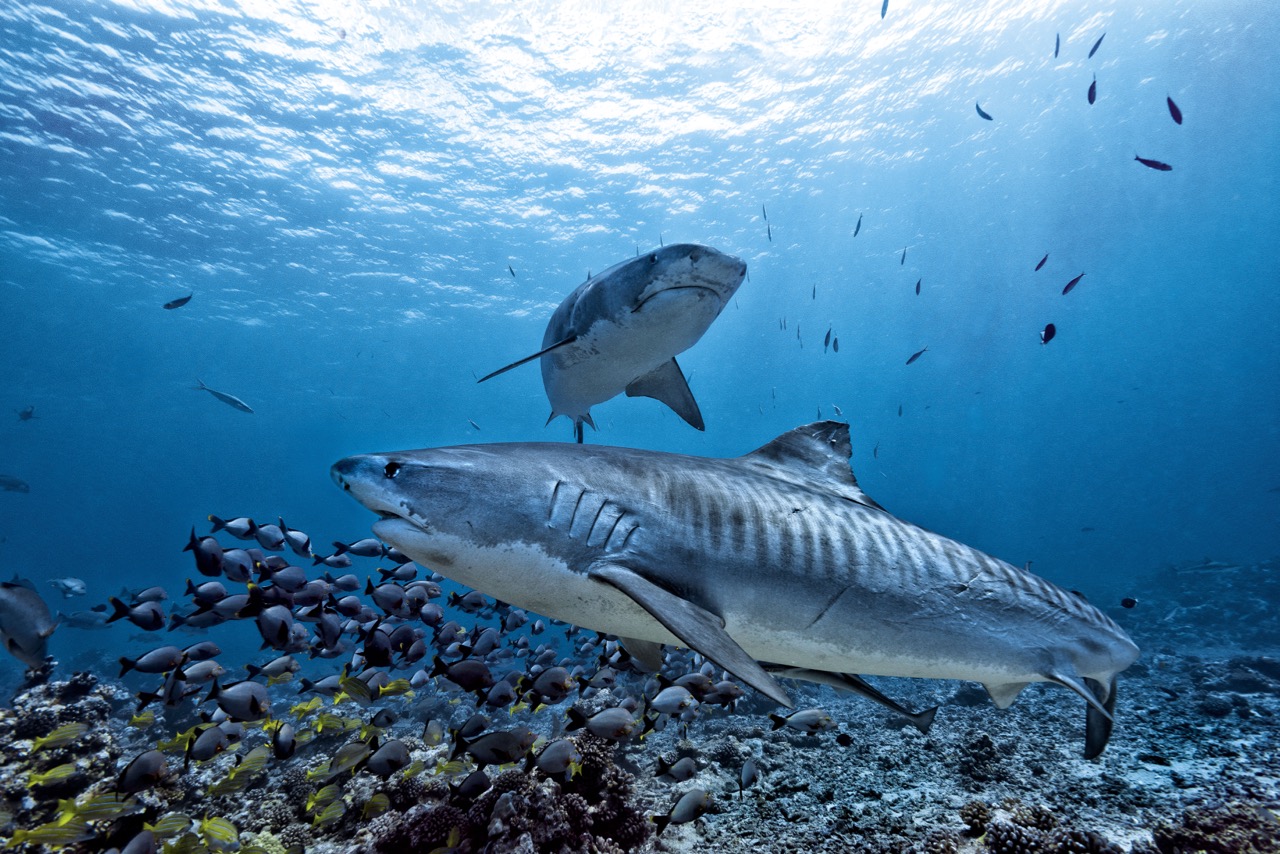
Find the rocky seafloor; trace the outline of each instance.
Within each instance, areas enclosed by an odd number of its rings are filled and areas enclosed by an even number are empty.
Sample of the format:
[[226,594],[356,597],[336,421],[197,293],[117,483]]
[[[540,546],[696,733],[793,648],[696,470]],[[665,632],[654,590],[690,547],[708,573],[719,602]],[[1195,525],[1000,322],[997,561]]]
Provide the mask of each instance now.
[[[875,679],[882,691],[915,709],[943,703],[927,736],[873,703],[802,683],[791,683],[797,707],[823,706],[850,738],[770,730],[769,707],[754,698],[734,712],[707,715],[682,732],[674,726],[616,744],[577,734],[583,768],[571,778],[554,779],[538,770],[489,768],[494,787],[471,799],[452,792],[467,770],[437,769],[449,745],[427,746],[408,699],[400,699],[401,721],[386,731],[403,739],[428,769],[417,776],[382,779],[365,771],[335,778],[342,806],[325,820],[308,803],[325,781],[307,780],[352,734],[318,738],[287,763],[269,764],[222,795],[212,792],[239,760],[226,754],[137,793],[128,814],[93,823],[67,850],[95,851],[124,846],[142,827],[178,813],[191,819],[189,828],[159,841],[165,850],[340,851],[517,851],[1026,852],[1280,852],[1280,623],[1280,562],[1243,567],[1204,563],[1161,569],[1141,586],[1147,593],[1132,612],[1117,612],[1143,648],[1143,657],[1121,677],[1116,729],[1107,750],[1097,760],[1082,759],[1084,706],[1077,696],[1056,686],[1032,685],[1009,710],[998,711],[976,685],[911,680]],[[4,811],[0,836],[57,823],[60,801],[108,791],[124,763],[179,728],[165,719],[145,729],[128,726],[133,696],[111,679],[55,673],[52,682],[23,691],[0,714],[0,790]],[[648,815],[665,813],[682,793],[696,787],[712,794],[707,814],[656,835]],[[73,719],[91,726],[75,744],[32,753],[30,741]],[[657,758],[693,757],[698,773],[680,784],[654,777]],[[50,786],[28,786],[30,773],[70,763],[74,774]],[[226,817],[240,833],[232,843],[202,832],[201,819]],[[523,718],[555,735],[565,717],[563,704]],[[747,758],[755,761],[761,779],[740,794],[739,773]],[[264,737],[250,729],[239,755]],[[169,761],[181,768],[180,750]]]

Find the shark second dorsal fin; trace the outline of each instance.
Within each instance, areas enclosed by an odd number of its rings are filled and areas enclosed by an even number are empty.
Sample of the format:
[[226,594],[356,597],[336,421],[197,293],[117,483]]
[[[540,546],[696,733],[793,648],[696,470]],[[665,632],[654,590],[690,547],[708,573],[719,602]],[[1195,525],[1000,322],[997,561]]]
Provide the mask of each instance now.
[[855,502],[880,510],[885,509],[861,490],[850,468],[851,444],[848,425],[842,422],[822,421],[795,428],[739,459],[748,465],[765,471],[771,476],[803,486],[825,490]]

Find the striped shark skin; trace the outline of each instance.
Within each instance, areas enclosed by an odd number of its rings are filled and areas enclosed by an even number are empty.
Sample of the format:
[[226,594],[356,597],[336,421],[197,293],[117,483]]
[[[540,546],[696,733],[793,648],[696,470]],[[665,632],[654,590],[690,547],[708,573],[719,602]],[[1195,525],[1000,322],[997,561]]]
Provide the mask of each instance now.
[[540,443],[472,445],[346,457],[331,468],[334,482],[379,516],[373,533],[412,558],[463,584],[519,607],[621,637],[628,649],[651,657],[658,643],[690,647],[781,705],[792,706],[784,689],[769,672],[829,682],[854,674],[972,680],[984,684],[997,706],[1005,709],[1030,682],[1047,681],[1068,687],[1087,702],[1085,756],[1098,756],[1110,736],[1117,675],[1138,658],[1138,648],[1120,627],[1081,597],[994,557],[896,518],[862,492],[851,470],[848,425],[822,421],[798,428],[739,458],[717,459],[604,446]]
[[539,358],[545,391],[553,409],[547,423],[562,415],[573,421],[577,442],[583,442],[583,423],[596,428],[589,409],[618,395],[651,397],[665,404],[696,429],[704,430],[704,420],[675,357],[695,344],[724,309],[745,278],[746,264],[740,259],[700,244],[673,244],[616,264],[587,280],[564,299],[549,319],[541,350],[480,378],[480,383]]

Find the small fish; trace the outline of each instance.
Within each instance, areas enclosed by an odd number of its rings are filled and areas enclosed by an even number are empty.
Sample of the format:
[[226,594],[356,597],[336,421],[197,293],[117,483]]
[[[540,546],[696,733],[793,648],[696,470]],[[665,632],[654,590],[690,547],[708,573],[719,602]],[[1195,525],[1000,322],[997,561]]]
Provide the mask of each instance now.
[[60,811],[64,819],[69,820],[73,817],[91,821],[109,821],[131,813],[140,811],[144,808],[134,799],[117,793],[104,793],[92,796],[81,802],[65,800],[59,801]]
[[1134,608],[1138,603],[1137,599],[1130,597],[1121,598],[1120,604],[1123,608],[1130,609]]
[[470,426],[476,430],[476,431],[480,431],[481,429],[479,425],[471,419],[467,419]]
[[856,238],[859,234],[862,222],[863,214],[860,212],[857,222],[855,226],[855,230],[853,236]]
[[0,474],[0,490],[24,493],[30,493],[30,485],[16,476]]
[[508,265],[508,270],[512,278],[516,278],[516,275],[513,268],[511,264]]
[[[927,351],[928,347],[926,347],[912,354],[904,364],[909,365],[913,363]],[[899,409],[899,415],[901,415],[901,406]]]
[[144,827],[152,832],[159,838],[163,839],[178,836],[189,831],[194,820],[190,816],[179,813],[168,813],[153,825],[144,825]]
[[915,295],[919,295],[921,291],[922,278],[917,281],[915,285]]
[[1055,42],[1054,57],[1057,58],[1059,57],[1060,47],[1060,34],[1056,33],[1055,36]]
[[771,224],[767,224],[767,234],[769,242],[773,241],[772,240],[771,228]]
[[91,839],[96,835],[85,819],[75,818],[64,823],[60,821],[51,822],[31,828],[16,828],[6,845],[6,849],[15,848],[30,843],[56,849],[64,848]]
[[49,584],[55,588],[64,598],[68,598],[85,595],[86,591],[86,584],[82,579],[71,577],[66,577],[50,580]]
[[993,121],[993,117],[982,109],[980,102],[975,104],[976,109],[977,113],[981,118],[989,121]]
[[148,710],[141,713],[131,716],[129,722],[129,726],[144,729],[149,727],[154,724],[156,720],[156,716],[154,711]]
[[1033,271],[1038,271],[1042,269],[1046,263],[1049,256],[1047,252],[1039,262],[1038,262]]
[[889,0],[883,0],[882,4],[881,15],[882,20],[884,19],[886,14]]
[[336,784],[329,784],[314,792],[309,796],[305,804],[305,810],[308,812],[313,812],[317,810],[321,810],[337,799],[341,793],[340,787]]
[[1097,90],[1096,73],[1088,89],[1087,98],[1090,105],[1095,103],[1097,95]]
[[763,219],[768,220],[767,212],[763,203],[762,205],[762,215]]
[[377,793],[370,798],[364,805],[362,809],[362,818],[367,820],[385,812],[390,808],[390,801],[387,795],[382,793]]
[[836,404],[832,404],[833,408],[835,412],[838,417],[843,417],[843,413],[840,407]]
[[52,748],[62,747],[74,741],[88,731],[89,726],[82,722],[73,722],[62,725],[49,734],[35,739],[31,749],[33,753],[41,750],[47,747]]
[[1168,109],[1171,116],[1175,123],[1179,125],[1183,124],[1183,116],[1181,111],[1177,104],[1171,99],[1173,98],[1167,96],[1166,99]]
[[1159,160],[1150,159],[1141,157],[1135,154],[1135,160],[1152,169],[1159,171],[1172,171],[1172,166]]
[[34,405],[29,405],[20,410],[15,410],[19,421],[27,421],[39,418],[33,414],[35,409]]
[[903,413],[903,406],[900,404],[898,408],[898,417],[902,417]]
[[1105,31],[1097,40],[1093,45],[1090,50],[1088,54],[1087,58],[1091,58],[1096,53],[1105,37]]
[[829,347],[831,341],[832,333],[832,329],[829,327],[824,338],[824,354]]
[[907,252],[907,247],[903,248],[900,260],[900,266],[905,265],[905,259]]
[[816,284],[812,286],[811,298],[812,300],[816,300]]
[[163,306],[164,309],[169,310],[175,309],[185,305],[190,301],[194,294],[193,292],[184,297],[178,298],[165,303]]
[[740,782],[739,795],[741,799],[745,790],[755,784],[759,778],[759,772],[753,759],[747,759],[743,765],[740,772]]
[[[710,804],[710,797],[706,791],[695,788],[681,796],[666,815],[655,815],[650,818],[657,827],[656,835],[661,835],[668,825],[687,823],[695,820],[705,813]],[[885,0],[885,7],[887,8],[888,0]]]
[[74,763],[64,763],[44,772],[31,772],[28,776],[27,788],[32,788],[39,786],[43,786],[64,781],[68,779],[76,773],[77,769]]
[[838,336],[833,338],[832,344],[832,348],[834,353],[839,353],[839,347]]
[[209,848],[217,850],[237,850],[240,846],[238,828],[227,819],[220,817],[203,818],[198,824],[197,833]]
[[346,807],[344,801],[340,800],[335,800],[326,806],[313,820],[313,827],[317,828],[324,827],[337,822],[342,818],[346,811]]
[[206,386],[201,380],[197,379],[198,386],[192,388],[195,390],[203,390],[207,391],[217,399],[233,408],[246,413],[253,414],[254,410],[248,406],[245,402],[232,395],[212,389]]
[[878,458],[879,443],[877,442],[873,449],[873,458]]
[[773,723],[772,730],[777,730],[785,726],[810,735],[836,728],[837,724],[824,710],[816,708],[798,711],[786,717],[776,714],[770,714],[770,718]]
[[1056,326],[1052,323],[1048,323],[1040,334],[1041,344],[1043,345],[1048,343],[1056,334]]
[[1069,281],[1063,289],[1062,294],[1065,295],[1071,291],[1078,284],[1085,274],[1082,272],[1081,274]]
[[693,777],[698,771],[697,765],[692,757],[684,757],[674,762],[669,763],[660,755],[657,760],[657,766],[654,777],[666,777],[676,782],[683,782]]

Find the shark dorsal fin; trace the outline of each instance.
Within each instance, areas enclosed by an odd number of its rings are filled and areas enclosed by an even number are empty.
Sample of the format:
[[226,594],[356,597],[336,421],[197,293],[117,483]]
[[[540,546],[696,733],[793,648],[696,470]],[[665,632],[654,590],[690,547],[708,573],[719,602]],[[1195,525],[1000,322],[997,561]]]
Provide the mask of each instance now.
[[799,427],[781,435],[765,445],[740,458],[745,463],[755,468],[764,470],[771,476],[803,486],[825,490],[852,501],[880,510],[884,509],[861,490],[850,468],[851,444],[848,425],[842,422],[820,421]]

